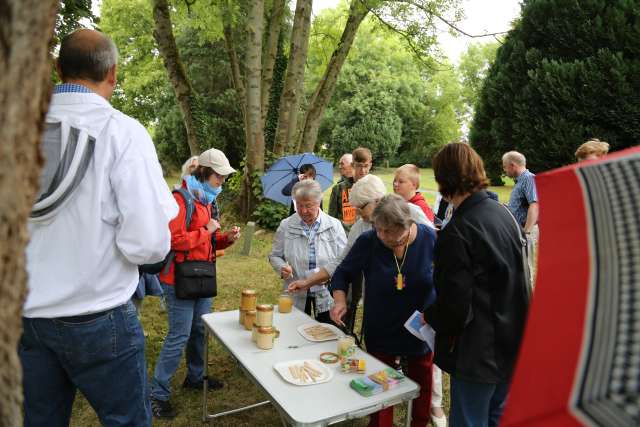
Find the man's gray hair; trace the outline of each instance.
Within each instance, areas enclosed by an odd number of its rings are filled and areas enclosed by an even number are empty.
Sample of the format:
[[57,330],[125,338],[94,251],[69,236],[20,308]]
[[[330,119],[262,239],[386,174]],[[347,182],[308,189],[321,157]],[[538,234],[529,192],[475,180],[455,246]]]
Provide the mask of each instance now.
[[293,198],[297,201],[302,200],[312,200],[320,202],[323,198],[323,194],[322,189],[320,185],[317,181],[310,179],[305,179],[295,184],[292,189],[292,194]]
[[505,163],[513,163],[519,166],[526,166],[526,159],[524,155],[516,151],[509,151],[502,156],[502,162]]
[[353,162],[353,157],[351,153],[347,153],[342,155],[339,161],[340,163],[342,160],[346,160],[348,163],[352,164]]
[[372,214],[372,221],[375,226],[382,227],[398,227],[406,230],[414,223],[407,201],[403,198],[395,194],[390,194],[383,197],[378,203]]
[[81,29],[69,34],[62,39],[58,60],[58,63],[63,79],[85,79],[98,83],[104,81],[109,71],[117,64],[118,58],[118,51],[116,46],[112,39],[106,35],[95,30]]
[[360,179],[354,183],[349,194],[349,201],[352,206],[359,208],[363,207],[367,204],[380,199],[385,196],[387,191],[383,181],[377,176],[369,174]]

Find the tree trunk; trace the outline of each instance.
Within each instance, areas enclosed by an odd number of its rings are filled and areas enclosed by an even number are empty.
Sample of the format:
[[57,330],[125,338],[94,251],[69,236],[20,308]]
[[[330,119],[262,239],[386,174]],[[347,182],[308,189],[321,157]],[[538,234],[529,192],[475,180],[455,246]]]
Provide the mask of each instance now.
[[187,134],[187,139],[190,150],[192,156],[200,154],[200,150],[198,142],[197,125],[193,114],[197,111],[195,96],[192,86],[189,80],[184,66],[181,60],[175,40],[172,28],[169,8],[167,0],[153,0],[154,31],[153,34],[157,44],[161,56],[174,90],[183,118]]
[[261,172],[264,168],[264,139],[262,125],[261,102],[262,51],[264,0],[250,0],[247,21],[247,32],[246,83],[246,113],[247,117],[246,140],[246,149],[247,157],[244,180],[243,196],[243,213],[246,217],[251,213],[255,204],[255,199],[252,188],[252,181],[256,172]]
[[51,86],[51,64],[47,49],[52,38],[58,0],[0,0],[0,68],[2,72],[0,79],[0,172],[0,257],[0,294],[3,298],[0,313],[0,425],[14,427],[22,426],[22,370],[16,351],[22,331],[21,313],[26,291],[25,250],[29,237],[26,224],[37,191],[39,173],[44,162],[39,149],[43,121],[49,102]]
[[304,126],[297,144],[299,152],[313,152],[317,139],[318,130],[326,108],[329,103],[334,92],[338,76],[345,61],[353,42],[359,26],[366,16],[369,11],[357,0],[352,0],[350,8],[348,20],[343,31],[340,41],[334,51],[323,76],[319,83],[309,104],[304,121]]
[[270,93],[273,80],[274,68],[278,46],[278,41],[282,26],[282,21],[285,3],[285,0],[273,0],[268,32],[268,38],[263,61],[261,96],[261,119],[264,127],[269,105]]
[[226,51],[229,58],[231,71],[231,78],[236,98],[242,114],[245,132],[248,127],[246,109],[246,93],[239,60],[235,47],[232,26],[232,19],[230,14],[228,2],[224,0],[222,9],[223,21],[223,31],[225,42]]
[[280,102],[278,123],[274,148],[274,154],[280,157],[291,144],[296,135],[297,123],[297,115],[303,90],[304,76],[309,40],[310,16],[312,8],[312,0],[297,0],[291,39],[289,59],[285,78],[284,87]]

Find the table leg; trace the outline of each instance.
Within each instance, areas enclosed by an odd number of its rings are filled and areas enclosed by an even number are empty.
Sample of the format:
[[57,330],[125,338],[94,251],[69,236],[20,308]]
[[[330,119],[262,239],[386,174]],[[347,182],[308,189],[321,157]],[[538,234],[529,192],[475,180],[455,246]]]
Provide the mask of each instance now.
[[278,411],[279,417],[280,415],[281,422],[283,427],[288,427],[289,425],[285,418],[280,411]]
[[203,404],[202,421],[205,422],[207,421],[208,410],[207,405],[208,383],[208,350],[209,332],[207,327],[205,327],[204,336],[204,352],[203,356],[204,362],[203,387]]
[[410,427],[412,419],[412,410],[413,400],[409,400],[408,403],[407,407],[406,422],[406,427]]

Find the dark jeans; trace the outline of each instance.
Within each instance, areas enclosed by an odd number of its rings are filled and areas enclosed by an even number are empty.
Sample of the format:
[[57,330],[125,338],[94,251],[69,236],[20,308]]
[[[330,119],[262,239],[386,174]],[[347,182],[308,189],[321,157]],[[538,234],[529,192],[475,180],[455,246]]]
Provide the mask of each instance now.
[[508,392],[508,384],[504,383],[494,384],[479,383],[457,379],[452,374],[451,379],[451,400],[450,423],[450,427],[493,427],[497,426],[503,411]]
[[204,323],[201,316],[211,312],[213,298],[182,299],[176,298],[174,286],[162,284],[167,306],[169,329],[156,364],[151,387],[151,397],[158,400],[167,401],[171,395],[171,381],[180,363],[183,354],[186,348],[187,377],[190,382],[195,383],[203,380],[204,366]]
[[323,312],[318,314],[315,302],[315,298],[308,292],[305,306],[305,310],[304,310],[306,314],[312,317],[319,322],[323,323],[327,323],[334,324],[330,317],[330,311]]
[[349,301],[348,302],[347,312],[345,316],[345,332],[361,338],[362,332],[361,330],[359,335],[355,330],[355,325],[358,306],[360,300],[362,296],[363,283],[364,279],[362,274],[359,274],[350,285]]
[[104,312],[88,315],[53,319],[37,318],[23,318],[23,333],[19,345],[19,355],[23,370],[25,426],[42,426],[53,427],[69,425],[72,407],[77,390],[81,391],[96,412],[103,426],[151,426],[151,415],[148,396],[143,334],[134,304],[130,301],[124,305]]

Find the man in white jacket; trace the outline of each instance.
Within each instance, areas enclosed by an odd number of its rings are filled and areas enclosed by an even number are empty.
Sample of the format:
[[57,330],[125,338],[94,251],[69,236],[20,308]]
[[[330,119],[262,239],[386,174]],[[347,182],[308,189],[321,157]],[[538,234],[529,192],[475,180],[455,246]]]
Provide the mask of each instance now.
[[114,109],[108,102],[116,85],[117,49],[111,39],[96,31],[83,29],[63,38],[56,69],[64,83],[55,87],[45,126],[42,149],[46,162],[40,181],[40,191],[30,219],[31,240],[27,248],[28,296],[24,307],[23,332],[19,347],[19,354],[23,368],[25,426],[68,426],[76,390],[80,390],[97,413],[103,426],[151,425],[144,352],[144,338],[135,308],[130,299],[138,283],[138,264],[160,262],[170,250],[169,221],[177,214],[178,208],[164,180],[151,137],[139,122]]

